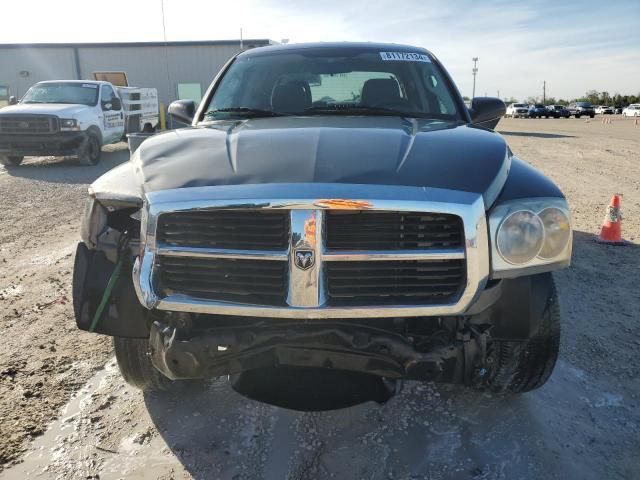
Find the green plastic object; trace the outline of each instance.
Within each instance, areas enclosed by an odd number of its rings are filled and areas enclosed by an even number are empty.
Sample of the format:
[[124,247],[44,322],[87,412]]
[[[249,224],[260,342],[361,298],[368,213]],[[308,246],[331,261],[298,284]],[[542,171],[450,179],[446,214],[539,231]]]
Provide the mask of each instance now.
[[108,302],[111,295],[113,289],[120,275],[122,267],[123,261],[123,255],[121,255],[108,282],[107,286],[103,295],[100,303],[92,320],[91,324],[88,331],[93,333],[101,318],[103,312]]

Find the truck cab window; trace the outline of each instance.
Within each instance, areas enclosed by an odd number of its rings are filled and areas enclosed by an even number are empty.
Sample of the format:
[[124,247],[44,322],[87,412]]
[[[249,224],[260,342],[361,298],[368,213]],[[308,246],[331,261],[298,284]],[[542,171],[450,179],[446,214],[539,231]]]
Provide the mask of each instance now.
[[[107,85],[103,85],[101,89],[101,99],[103,105],[108,104],[112,104],[114,99],[118,99],[112,87]],[[114,110],[119,110],[121,109],[111,108]]]

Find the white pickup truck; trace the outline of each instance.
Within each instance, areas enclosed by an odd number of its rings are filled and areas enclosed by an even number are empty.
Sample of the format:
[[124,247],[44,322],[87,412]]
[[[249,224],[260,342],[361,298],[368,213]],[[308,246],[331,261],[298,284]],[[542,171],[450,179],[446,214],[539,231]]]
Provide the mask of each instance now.
[[118,87],[106,81],[75,80],[42,81],[31,87],[19,102],[0,110],[0,163],[6,166],[18,166],[26,156],[77,156],[83,165],[94,165],[99,163],[102,145],[120,142],[126,134],[140,131],[151,132],[157,128],[159,116],[157,90],[152,88]]

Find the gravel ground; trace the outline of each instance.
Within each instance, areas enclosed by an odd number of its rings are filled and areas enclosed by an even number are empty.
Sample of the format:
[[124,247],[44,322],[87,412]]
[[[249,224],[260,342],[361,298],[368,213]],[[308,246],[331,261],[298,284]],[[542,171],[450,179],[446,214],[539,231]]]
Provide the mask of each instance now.
[[[334,412],[300,413],[260,404],[237,395],[223,380],[211,381],[203,389],[144,396],[124,384],[116,369],[107,339],[75,330],[70,301],[72,259],[87,183],[128,157],[123,146],[109,149],[98,167],[79,167],[73,160],[29,159],[21,169],[0,170],[0,196],[4,203],[0,233],[0,319],[4,347],[0,351],[0,462],[4,467],[0,479],[46,478],[128,478],[313,479],[317,478],[416,479],[507,479],[530,478],[637,479],[640,466],[640,330],[638,282],[640,266],[640,131],[630,120],[614,119],[612,126],[596,120],[503,119],[498,128],[516,153],[554,179],[567,195],[572,209],[575,231],[573,267],[556,274],[563,316],[561,359],[549,383],[539,390],[516,398],[497,398],[456,387],[412,383],[384,406],[370,403]],[[623,193],[624,235],[631,245],[611,248],[593,242],[612,193]]]

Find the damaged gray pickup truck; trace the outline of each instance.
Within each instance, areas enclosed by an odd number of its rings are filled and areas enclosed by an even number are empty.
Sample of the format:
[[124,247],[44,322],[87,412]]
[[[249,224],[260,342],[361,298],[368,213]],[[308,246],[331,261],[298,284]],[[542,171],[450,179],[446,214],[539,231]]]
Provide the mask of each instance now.
[[333,406],[390,398],[404,380],[456,383],[497,393],[522,393],[542,386],[550,376],[558,356],[560,329],[559,307],[551,271],[570,265],[572,237],[569,209],[561,191],[546,177],[512,154],[503,137],[491,130],[506,110],[499,99],[475,98],[468,109],[449,75],[434,56],[424,49],[392,44],[327,43],[264,47],[242,52],[230,60],[218,74],[199,106],[189,101],[173,102],[169,113],[192,127],[162,133],[145,141],[129,160],[92,183],[75,260],[73,294],[77,325],[81,329],[113,336],[117,362],[126,381],[144,390],[167,389],[179,381],[230,376],[234,388],[252,398],[293,408],[322,408],[307,399],[328,398]]

